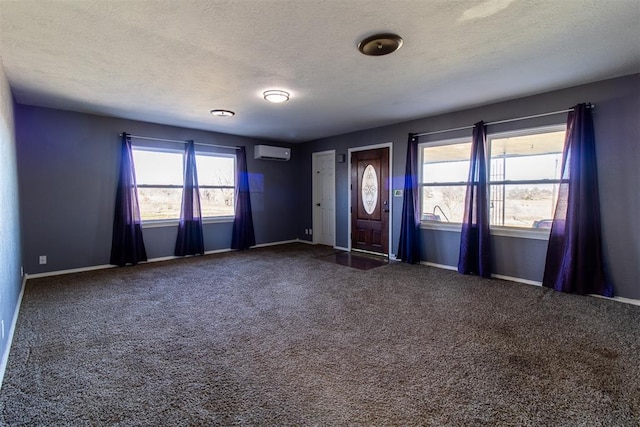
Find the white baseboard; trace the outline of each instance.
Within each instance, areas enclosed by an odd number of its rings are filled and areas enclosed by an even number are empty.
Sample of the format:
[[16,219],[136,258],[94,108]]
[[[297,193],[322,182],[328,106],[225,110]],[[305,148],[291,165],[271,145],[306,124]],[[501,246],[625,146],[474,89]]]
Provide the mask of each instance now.
[[85,267],[72,269],[60,270],[53,271],[40,273],[29,274],[25,274],[25,278],[32,279],[53,276],[75,273],[97,270],[117,267],[114,265],[107,264],[105,265],[101,265]]
[[[509,276],[496,274],[492,274],[492,278],[500,279],[514,282],[526,284],[534,286],[542,286],[541,282]],[[612,300],[617,302],[640,306],[640,300],[622,297],[614,296],[616,297],[605,297],[600,295],[594,294],[589,294],[587,295],[603,299]],[[438,264],[429,262],[421,261],[420,264],[443,269],[457,271],[457,267],[453,266]]]
[[13,338],[15,331],[18,319],[23,297],[27,279],[26,274],[22,278],[21,288],[16,305],[7,338],[6,345],[3,352],[2,357],[0,361],[0,391],[1,389],[8,361],[10,351],[12,346]]
[[[184,256],[172,256],[158,257],[150,259],[149,258],[146,262],[142,262],[139,264],[168,261],[171,260],[188,258],[193,257],[198,255],[188,255]],[[224,249],[219,249],[215,250],[205,251],[204,255],[208,255],[229,252],[233,250],[226,248]]]
[[[492,274],[492,278],[496,278],[504,280],[516,282],[536,286],[542,286],[542,282],[524,279],[501,275],[496,274]],[[612,300],[618,302],[623,303],[640,306],[640,300],[622,297],[614,296],[616,297],[606,297],[601,295],[593,294],[587,294],[587,295],[603,299]]]
[[611,297],[607,297],[595,294],[588,294],[589,296],[593,296],[598,298],[616,301],[619,302],[633,305],[640,306],[640,300],[622,297],[616,297],[618,296]]
[[420,264],[432,267],[439,268],[447,270],[457,271],[457,267],[453,266],[440,264],[429,262],[424,261],[420,261]]
[[[41,273],[25,274],[24,277],[30,279],[61,275],[98,270],[117,267],[117,266],[109,264],[92,266],[70,269],[50,271]],[[295,239],[292,240],[273,242],[255,245],[254,248],[273,246],[299,242],[306,243],[311,243],[309,242]],[[152,258],[139,264],[159,262],[190,257],[190,256],[167,256],[161,257]],[[205,250],[205,255],[229,252],[233,251],[232,249],[228,248],[206,251]]]
[[[494,278],[504,280],[532,285],[537,286],[541,286],[541,282],[534,281],[526,279],[509,276],[497,274],[492,274],[491,277]],[[457,266],[446,265],[429,262],[421,261],[420,264],[453,271],[457,271]]]
[[540,282],[526,279],[509,276],[496,274],[492,274],[491,277],[503,280],[521,283],[536,286],[542,286],[542,283]]
[[313,241],[301,239],[296,239],[291,241],[285,242],[282,243],[300,243],[312,245],[316,245],[315,244]]
[[338,246],[334,246],[333,248],[339,250],[345,251],[347,252],[350,250],[347,248]]
[[253,246],[256,248],[274,246],[293,243],[311,243],[309,242],[298,239],[294,239],[290,240],[265,243],[264,243]]

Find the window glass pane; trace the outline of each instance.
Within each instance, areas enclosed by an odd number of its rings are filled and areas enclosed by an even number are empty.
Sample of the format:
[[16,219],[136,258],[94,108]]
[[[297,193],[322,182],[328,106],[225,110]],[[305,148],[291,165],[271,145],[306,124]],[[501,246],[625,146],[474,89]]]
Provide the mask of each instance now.
[[490,224],[500,226],[510,226],[530,228],[549,228],[554,213],[558,190],[560,184],[539,184],[511,185],[490,185]]
[[200,188],[200,194],[202,215],[203,217],[226,216],[234,216],[234,194],[235,190],[233,188],[225,189]]
[[557,131],[528,135],[491,139],[491,181],[516,180],[526,180],[559,179],[564,141],[565,131]]
[[422,186],[422,220],[461,223],[464,213],[464,204],[466,185],[460,185],[458,186]]
[[[167,152],[143,150],[135,148],[132,150],[135,168],[137,185],[177,185],[182,186],[183,180],[183,154],[179,152]],[[139,188],[138,193],[142,221],[153,220],[178,219],[180,214],[182,192],[181,188]]]
[[436,146],[428,146],[423,148],[422,157],[423,164],[422,175],[423,183],[467,182],[469,170],[469,162],[471,147],[471,142],[468,143],[460,143]]
[[[182,192],[182,188],[156,188],[143,186],[165,185],[176,185],[182,187],[183,183],[183,154],[179,152],[152,151],[143,149],[133,149],[134,162],[136,171],[136,178],[139,186],[138,191],[142,221],[154,220],[178,219],[180,215]],[[224,186],[232,187],[222,189],[204,188],[200,189],[202,217],[229,216],[234,216],[235,158],[226,156],[203,155],[197,154],[196,161],[199,185]]]
[[235,176],[235,158],[231,157],[224,157],[208,155],[196,155],[196,162],[198,177],[198,183],[202,186],[208,185],[215,186],[234,186]]
[[132,150],[135,168],[137,185],[183,185],[183,154],[176,152],[162,152],[134,149]]
[[363,206],[366,213],[370,215],[374,213],[377,204],[378,196],[378,177],[375,168],[370,164],[365,167],[361,183],[361,190]]
[[235,157],[200,155],[196,155],[196,160],[198,175],[199,186],[229,186],[233,188],[200,188],[200,193],[202,217],[228,216],[234,216]]
[[178,219],[180,215],[182,192],[182,188],[138,188],[138,194],[141,217],[143,221],[149,220]]

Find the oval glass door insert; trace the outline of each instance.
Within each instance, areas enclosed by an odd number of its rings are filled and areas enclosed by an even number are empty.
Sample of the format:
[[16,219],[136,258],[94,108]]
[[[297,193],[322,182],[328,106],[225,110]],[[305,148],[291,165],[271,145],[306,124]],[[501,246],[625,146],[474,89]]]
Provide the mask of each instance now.
[[371,215],[375,210],[377,204],[378,194],[378,181],[377,174],[374,167],[369,163],[364,170],[361,187],[363,206],[367,214]]

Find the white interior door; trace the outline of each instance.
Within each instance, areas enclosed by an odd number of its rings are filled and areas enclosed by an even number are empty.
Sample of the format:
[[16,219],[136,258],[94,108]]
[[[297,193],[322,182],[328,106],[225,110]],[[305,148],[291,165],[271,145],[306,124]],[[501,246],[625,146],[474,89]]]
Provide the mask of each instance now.
[[313,243],[334,246],[335,246],[335,151],[313,153],[312,161],[313,177]]

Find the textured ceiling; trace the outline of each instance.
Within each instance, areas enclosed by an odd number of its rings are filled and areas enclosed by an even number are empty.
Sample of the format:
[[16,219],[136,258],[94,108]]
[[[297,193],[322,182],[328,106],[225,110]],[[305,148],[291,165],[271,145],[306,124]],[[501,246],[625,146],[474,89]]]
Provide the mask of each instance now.
[[[17,102],[200,129],[293,142],[305,141],[632,73],[640,71],[640,0],[487,0],[323,0],[152,0],[0,1],[0,56]],[[357,51],[357,41],[376,32],[394,32],[404,37],[404,47],[389,56],[367,57]],[[267,104],[260,95],[267,88],[281,88],[292,92],[291,100],[283,104]],[[208,113],[216,107],[236,111],[234,118],[215,118]]]

